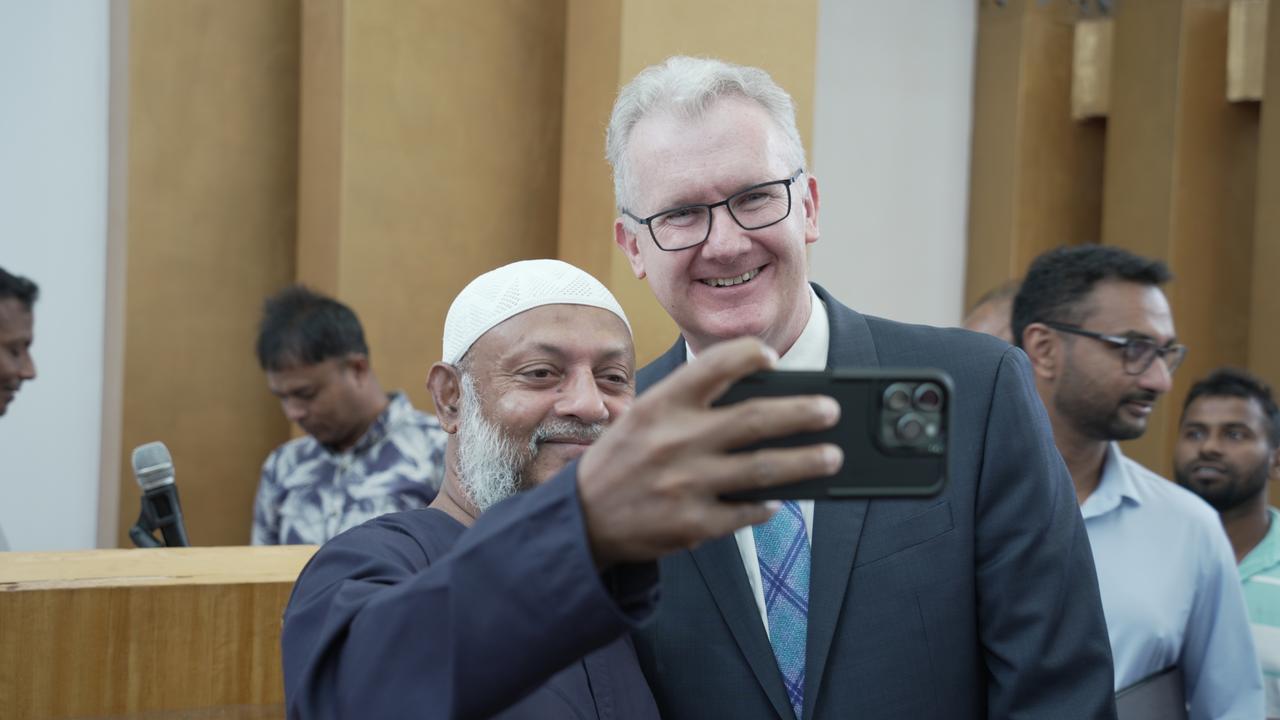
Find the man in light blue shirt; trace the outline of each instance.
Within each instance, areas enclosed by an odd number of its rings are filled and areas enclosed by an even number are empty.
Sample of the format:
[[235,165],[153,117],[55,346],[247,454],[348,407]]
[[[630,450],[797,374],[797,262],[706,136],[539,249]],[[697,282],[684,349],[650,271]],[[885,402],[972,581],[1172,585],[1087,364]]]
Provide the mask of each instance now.
[[1122,689],[1176,664],[1183,671],[1189,717],[1195,720],[1254,720],[1264,716],[1262,683],[1231,547],[1215,512],[1202,500],[1124,456],[1115,441],[1140,438],[1157,399],[1171,388],[1171,377],[1186,352],[1176,341],[1170,307],[1159,286],[1171,278],[1166,265],[1115,248],[1088,245],[1052,250],[1033,261],[1013,306],[1013,335],[1032,361],[1038,390],[1050,416],[1056,443],[1072,476],[1093,551],[1114,660],[1116,689]]

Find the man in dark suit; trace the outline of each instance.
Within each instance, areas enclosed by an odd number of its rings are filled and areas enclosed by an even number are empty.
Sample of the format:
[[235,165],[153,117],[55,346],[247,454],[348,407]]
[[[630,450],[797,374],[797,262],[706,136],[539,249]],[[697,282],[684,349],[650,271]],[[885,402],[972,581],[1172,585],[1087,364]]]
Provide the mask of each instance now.
[[962,331],[904,325],[858,314],[807,280],[805,246],[818,240],[819,185],[806,167],[790,97],[761,70],[678,56],[642,72],[618,94],[606,139],[620,209],[614,236],[638,278],[644,278],[683,333],[671,350],[638,374],[640,392],[719,342],[746,335],[760,338],[781,355],[778,368],[929,366],[949,371],[956,386],[948,486],[936,499],[790,502],[766,523],[661,559],[662,601],[652,622],[637,635],[637,652],[664,718],[1012,718],[1114,718],[1111,656],[1088,539],[1023,353],[993,339]]

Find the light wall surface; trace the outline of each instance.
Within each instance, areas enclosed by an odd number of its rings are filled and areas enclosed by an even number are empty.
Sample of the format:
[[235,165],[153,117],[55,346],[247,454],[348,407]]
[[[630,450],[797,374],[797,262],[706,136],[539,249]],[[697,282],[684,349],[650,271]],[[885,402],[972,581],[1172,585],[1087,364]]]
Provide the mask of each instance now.
[[811,276],[849,306],[866,313],[902,321],[946,325],[958,324],[962,314],[976,16],[974,3],[939,0],[880,2],[873,0],[822,0],[819,7],[814,134],[809,156],[820,188],[820,240],[811,250]]
[[37,281],[41,295],[36,305],[33,353],[39,376],[24,386],[0,421],[0,527],[12,550],[56,550],[94,547],[97,519],[103,380],[104,300],[106,271],[108,68],[108,3],[71,0],[46,0],[39,2],[0,2],[0,96],[5,100],[0,116],[0,267]]
[[[132,203],[145,197],[163,205],[173,189],[162,178],[180,188],[207,177],[201,173],[149,174],[148,152],[158,152],[178,166],[223,141],[232,145],[254,135],[231,121],[249,111],[234,102],[213,127],[222,129],[163,153],[155,132],[137,136],[118,193],[129,190],[129,273],[108,271],[108,68],[111,4],[56,0],[36,3],[0,1],[0,90],[7,103],[0,115],[0,266],[36,279],[41,285],[34,352],[40,376],[23,390],[0,425],[0,525],[13,550],[59,550],[114,544],[113,521],[100,524],[99,488],[103,470],[103,430],[113,430],[121,458],[106,461],[107,478],[119,474],[120,497],[103,498],[124,528],[136,513],[136,490],[127,471],[127,449],[141,441],[167,437],[158,428],[189,426],[183,418],[217,405],[174,397],[180,408],[170,413],[138,383],[161,375],[126,375],[105,396],[145,412],[125,415],[139,421],[103,426],[104,304],[108,275],[128,284],[134,309],[163,307],[184,313],[178,301],[151,302],[143,291],[171,281],[149,264],[162,255],[133,247],[149,216]],[[857,310],[904,320],[949,324],[960,319],[975,25],[971,4],[940,0],[899,3],[821,0],[818,10],[815,86],[806,87],[785,69],[770,66],[812,113],[812,127],[801,113],[814,173],[820,180],[822,241],[813,247],[813,277]],[[169,63],[141,63],[124,127],[135,132],[158,115],[148,101],[190,116],[197,103],[182,100],[184,83],[158,85],[174,92],[156,94],[143,79],[179,77],[176,61],[193,52],[171,54]],[[246,19],[254,13],[292,13],[287,3],[233,5],[203,28],[204,47],[232,47],[211,39],[243,19],[242,33],[227,36],[280,51],[277,59],[297,57],[297,47],[261,36],[275,25]],[[138,59],[163,46],[163,35],[138,19],[194,11],[195,5],[135,1],[127,47]],[[200,421],[210,443],[253,438],[264,447],[234,454],[238,461],[254,466],[274,441],[262,427]],[[297,168],[291,144],[282,141],[280,153],[226,152],[227,159],[254,158],[262,172],[234,187],[276,182]],[[277,218],[278,229],[261,236],[288,240],[292,198],[250,213],[211,207],[209,218],[232,223],[249,218]],[[152,318],[116,308],[127,318],[109,340],[145,351],[137,332],[162,326]],[[670,51],[724,55],[723,39],[691,42]],[[246,77],[235,62],[194,66],[221,69],[230,88]],[[603,120],[591,120],[589,156],[598,164]],[[241,412],[279,424],[278,411],[237,403]],[[238,315],[212,325],[244,334],[252,323]],[[220,467],[218,475],[249,487],[256,478]],[[240,201],[241,195],[222,190],[207,194],[215,204]],[[183,504],[208,504],[187,482]],[[156,365],[190,373],[195,364],[177,360]],[[253,370],[253,396],[271,404]],[[246,502],[237,501],[221,512],[248,514]],[[256,304],[264,290],[256,286],[240,290]],[[216,274],[219,255],[196,267]],[[623,53],[631,65],[652,60]],[[243,337],[225,347],[249,347]],[[762,63],[753,55],[729,59]],[[236,348],[236,363],[251,358]],[[225,234],[249,242],[243,231]],[[175,455],[192,456],[175,443]],[[181,465],[180,483],[191,474]],[[138,180],[159,178],[144,188]],[[609,263],[620,262],[610,247]]]

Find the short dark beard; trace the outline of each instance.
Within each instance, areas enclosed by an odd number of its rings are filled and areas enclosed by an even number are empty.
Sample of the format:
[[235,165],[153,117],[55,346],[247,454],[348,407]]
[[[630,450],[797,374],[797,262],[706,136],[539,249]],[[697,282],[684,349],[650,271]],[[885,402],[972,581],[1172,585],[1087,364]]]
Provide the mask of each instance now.
[[1142,437],[1148,424],[1144,421],[1132,424],[1121,417],[1121,406],[1130,401],[1154,403],[1160,396],[1155,392],[1138,390],[1127,394],[1117,400],[1111,400],[1102,390],[1067,363],[1060,384],[1053,396],[1054,405],[1059,415],[1070,422],[1072,427],[1082,436],[1092,440],[1104,442],[1130,440]]
[[[1184,471],[1182,466],[1175,467],[1175,479],[1178,484],[1194,493],[1220,513],[1226,513],[1250,501],[1259,494],[1265,492],[1270,476],[1270,455],[1243,478],[1238,476],[1233,468],[1227,466],[1228,481],[1219,484],[1209,492],[1205,492],[1193,484],[1189,472]],[[1196,465],[1194,461],[1187,464],[1187,468]]]

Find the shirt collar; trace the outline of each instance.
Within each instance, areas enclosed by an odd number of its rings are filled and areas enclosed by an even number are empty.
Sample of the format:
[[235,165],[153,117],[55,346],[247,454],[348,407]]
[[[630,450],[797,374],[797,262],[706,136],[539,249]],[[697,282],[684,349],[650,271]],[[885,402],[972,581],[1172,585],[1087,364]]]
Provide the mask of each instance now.
[[1126,499],[1133,504],[1141,504],[1141,498],[1132,479],[1127,461],[1116,442],[1109,442],[1104,460],[1102,473],[1099,484],[1081,506],[1081,513],[1085,519],[1106,514],[1118,508]]
[[[828,313],[825,305],[810,285],[809,289],[811,312],[804,328],[791,347],[779,360],[777,366],[778,370],[822,370],[827,367],[829,354],[830,332]],[[686,341],[685,346],[686,358],[691,361],[696,357]]]
[[1239,568],[1242,582],[1261,572],[1280,565],[1280,509],[1269,507],[1270,527],[1267,533],[1259,544],[1252,549],[1241,562]]
[[366,432],[349,451],[350,454],[362,454],[382,440],[393,427],[412,414],[413,408],[406,395],[400,391],[390,395],[388,404],[375,420]]

